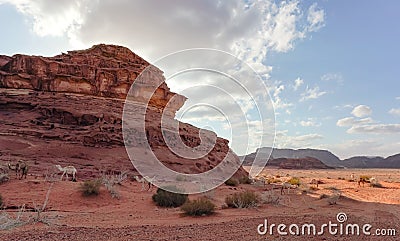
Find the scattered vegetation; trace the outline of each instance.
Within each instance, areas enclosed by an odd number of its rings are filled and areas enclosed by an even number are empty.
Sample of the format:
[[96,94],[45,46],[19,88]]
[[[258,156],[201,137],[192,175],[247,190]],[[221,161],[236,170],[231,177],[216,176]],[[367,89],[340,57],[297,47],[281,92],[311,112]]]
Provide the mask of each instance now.
[[244,176],[240,178],[239,181],[240,184],[252,184],[252,179],[247,176]]
[[260,197],[255,193],[251,191],[245,191],[243,192],[234,194],[225,198],[225,203],[226,203],[228,207],[235,208],[247,208],[256,207],[260,201]]
[[7,173],[0,173],[0,184],[2,184],[8,182],[10,179]]
[[331,197],[329,195],[325,194],[321,194],[319,197],[319,199],[325,199]]
[[25,205],[23,205],[16,214],[9,214],[5,212],[1,212],[0,215],[0,230],[9,230],[17,227],[22,226],[29,223],[30,219],[30,218],[25,217]]
[[237,186],[239,185],[239,181],[237,179],[233,178],[229,178],[229,179],[225,181],[225,184],[228,186]]
[[273,191],[266,191],[268,192],[264,192],[261,194],[261,198],[260,198],[262,203],[267,204],[279,205],[281,198],[278,194],[277,196]]
[[289,184],[294,185],[300,186],[301,183],[299,178],[295,177],[292,177],[288,182]]
[[333,205],[337,204],[338,199],[339,201],[340,195],[341,194],[335,194],[333,195],[328,197],[327,200],[329,204],[329,205]]
[[345,178],[343,177],[338,177],[338,180],[345,180]]
[[84,196],[96,196],[100,193],[100,189],[102,182],[100,179],[96,179],[94,180],[88,180],[83,182],[80,186],[80,190]]
[[188,201],[181,206],[182,212],[183,210],[186,215],[193,216],[201,216],[210,215],[214,213],[215,209],[215,205],[208,199],[203,197],[203,198],[198,199],[193,201]]
[[267,184],[276,183],[282,182],[280,181],[282,180],[275,178],[270,178],[272,179],[267,179]]
[[186,181],[186,177],[183,175],[177,175],[175,179],[177,180],[175,181],[182,182]]
[[116,185],[122,185],[122,182],[128,178],[128,172],[126,171],[122,171],[121,173],[115,174],[103,175],[102,180],[102,182],[111,195],[112,199],[113,198],[119,199],[121,196],[116,187]]
[[[173,190],[177,192],[181,191],[178,188],[174,187],[167,187],[163,188],[159,188],[157,189],[157,193],[152,196],[152,199],[158,206],[163,207],[179,207],[183,205],[188,199],[188,195],[179,193],[171,192],[172,190]],[[167,190],[171,190],[171,191],[167,191]]]

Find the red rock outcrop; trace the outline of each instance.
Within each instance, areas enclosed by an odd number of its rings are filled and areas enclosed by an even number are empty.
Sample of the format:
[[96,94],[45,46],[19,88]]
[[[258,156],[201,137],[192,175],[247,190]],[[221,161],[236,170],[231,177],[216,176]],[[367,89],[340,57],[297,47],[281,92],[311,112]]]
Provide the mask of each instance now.
[[87,50],[73,51],[53,57],[30,56],[17,54],[12,57],[4,56],[0,56],[0,88],[29,89],[40,91],[61,92],[125,99],[132,84],[145,68],[150,68],[145,73],[150,76],[141,79],[152,81],[144,83],[135,83],[142,87],[139,91],[146,91],[148,86],[158,86],[154,97],[150,100],[149,104],[155,107],[164,108],[168,102],[175,96],[174,111],[180,108],[184,103],[186,99],[184,96],[180,96],[172,92],[165,83],[163,72],[126,48],[120,46],[99,44]]
[[[54,163],[75,165],[79,169],[78,177],[85,178],[99,175],[101,171],[132,169],[132,165],[125,150],[122,132],[122,116],[125,99],[131,85],[147,66],[151,68],[144,83],[136,83],[140,94],[152,88],[156,90],[147,107],[146,133],[151,149],[165,166],[182,173],[202,173],[216,167],[228,153],[234,157],[231,161],[232,165],[239,163],[239,159],[230,149],[226,140],[217,138],[213,149],[206,155],[193,160],[184,158],[170,151],[163,137],[160,126],[162,111],[170,99],[175,96],[170,116],[164,121],[172,126],[178,123],[180,139],[189,147],[197,147],[200,141],[199,135],[200,129],[185,123],[180,123],[174,120],[174,112],[182,106],[186,98],[171,92],[166,84],[162,71],[153,66],[126,48],[112,45],[97,45],[87,50],[75,51],[48,58],[35,56],[17,55],[12,57],[0,56],[0,160],[6,161],[11,160],[24,159],[31,163],[31,172],[41,173]],[[235,175],[240,177],[248,174],[241,167]],[[133,99],[133,104],[140,108],[140,95]],[[215,133],[208,132],[208,136],[215,136]],[[135,146],[134,141],[128,145]]]

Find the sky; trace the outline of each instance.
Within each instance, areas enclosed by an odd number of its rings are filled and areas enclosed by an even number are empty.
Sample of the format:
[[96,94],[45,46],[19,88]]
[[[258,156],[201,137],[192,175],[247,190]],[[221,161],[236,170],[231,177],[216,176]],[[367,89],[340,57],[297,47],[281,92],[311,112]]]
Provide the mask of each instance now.
[[[230,55],[243,61],[239,69],[247,73],[254,71],[260,78],[242,82],[250,89],[251,97],[258,100],[265,115],[258,115],[256,104],[251,102],[248,94],[231,89],[232,84],[210,74],[181,75],[180,78],[167,78],[167,83],[173,91],[187,95],[191,101],[188,105],[211,100],[208,104],[220,107],[233,122],[222,118],[216,108],[191,108],[181,120],[209,129],[230,140],[232,149],[239,154],[251,153],[258,147],[271,144],[280,148],[316,148],[330,150],[341,158],[361,155],[386,157],[400,152],[400,63],[398,59],[400,51],[400,13],[400,2],[396,0],[379,1],[375,0],[331,0],[309,1],[292,0],[284,1],[262,0],[225,1],[207,0],[134,1],[88,0],[37,0],[0,0],[0,27],[2,31],[0,54],[11,55],[18,53],[51,56],[71,50],[88,48],[94,44],[105,43],[123,45],[161,68],[164,64],[159,59],[174,52],[192,48],[208,48],[224,51],[210,61],[209,65],[229,62]],[[175,64],[170,69],[186,64],[173,56],[167,62]],[[198,87],[198,83],[217,86],[221,92]],[[249,138],[247,148],[243,149],[240,141],[245,133]],[[266,93],[262,93],[260,84],[265,85]],[[248,126],[242,126],[243,117]],[[163,69],[168,76],[169,72]]]

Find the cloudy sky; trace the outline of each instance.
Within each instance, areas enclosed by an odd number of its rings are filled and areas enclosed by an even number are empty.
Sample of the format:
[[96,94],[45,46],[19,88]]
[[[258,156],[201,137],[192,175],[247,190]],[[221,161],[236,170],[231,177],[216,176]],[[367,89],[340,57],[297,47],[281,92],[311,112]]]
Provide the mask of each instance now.
[[[330,150],[341,158],[357,155],[376,155],[387,156],[400,152],[400,67],[398,59],[400,52],[400,14],[400,2],[396,0],[379,1],[350,0],[292,1],[252,0],[234,1],[194,0],[146,1],[112,0],[0,0],[0,28],[2,32],[0,54],[12,55],[18,53],[52,56],[68,50],[86,48],[98,43],[109,43],[127,46],[136,53],[152,62],[168,54],[188,48],[211,48],[225,51],[237,57],[257,72],[268,90],[275,112],[276,137],[274,146],[293,148],[321,148]],[[213,123],[212,110],[207,113],[199,107],[187,121],[202,126],[208,125],[220,135],[231,139],[226,123],[216,117]],[[261,120],[253,117],[253,109],[238,92],[240,107],[245,110],[251,131],[250,137],[257,139],[257,135],[269,135],[268,131],[260,131],[261,122],[272,124],[267,119]],[[180,85],[172,80],[169,84],[174,91],[181,92]],[[230,85],[220,81],[220,88],[230,91]],[[252,143],[248,152],[254,151],[258,143]],[[234,145],[233,149],[241,154],[245,151]],[[206,83],[213,76],[207,76]],[[221,97],[219,103],[226,101]]]

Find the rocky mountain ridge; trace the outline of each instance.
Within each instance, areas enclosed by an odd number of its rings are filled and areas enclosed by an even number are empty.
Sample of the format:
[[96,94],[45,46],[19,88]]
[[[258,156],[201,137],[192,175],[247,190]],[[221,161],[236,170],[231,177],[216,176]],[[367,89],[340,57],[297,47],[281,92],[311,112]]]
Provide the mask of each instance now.
[[[73,51],[53,57],[27,56],[28,55],[0,56],[0,146],[0,164],[21,159],[25,160],[31,164],[31,173],[42,174],[55,164],[77,166],[79,179],[98,176],[105,171],[134,170],[125,149],[122,130],[123,120],[122,116],[126,97],[132,84],[135,83],[137,95],[129,98],[129,103],[138,108],[146,107],[146,115],[137,117],[145,121],[147,139],[152,151],[164,165],[175,171],[183,173],[203,173],[215,167],[227,156],[231,158],[228,163],[239,166],[239,158],[230,150],[227,140],[216,137],[216,133],[206,132],[215,142],[211,151],[205,155],[193,160],[182,157],[169,150],[160,127],[161,116],[168,103],[168,113],[162,120],[171,126],[179,126],[178,135],[187,146],[194,147],[200,144],[199,133],[200,129],[188,124],[180,123],[174,119],[175,112],[184,104],[186,98],[170,91],[164,80],[163,72],[124,47],[100,44],[86,50]],[[144,103],[141,95],[149,94],[150,90],[155,90],[148,102]],[[234,174],[240,177],[247,175],[245,169],[241,168]],[[138,75],[148,75],[139,79]],[[134,147],[138,143],[129,143]],[[142,159],[146,156],[136,156]]]

